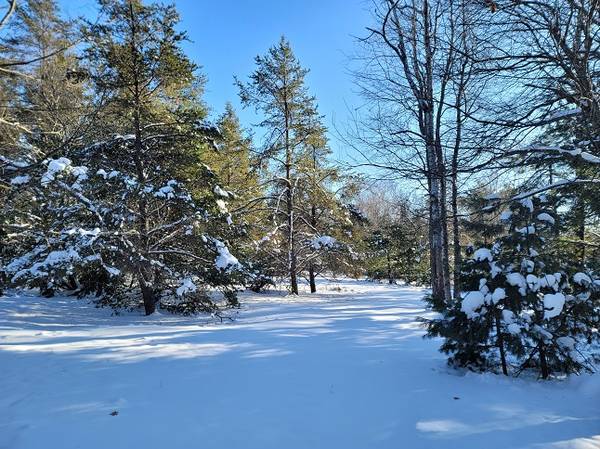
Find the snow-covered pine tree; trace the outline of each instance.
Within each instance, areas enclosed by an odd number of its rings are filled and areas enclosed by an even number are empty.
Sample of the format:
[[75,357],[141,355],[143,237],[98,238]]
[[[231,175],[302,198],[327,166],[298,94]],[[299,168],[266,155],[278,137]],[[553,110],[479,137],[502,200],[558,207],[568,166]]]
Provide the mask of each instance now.
[[538,369],[542,378],[558,373],[576,373],[593,368],[583,349],[597,337],[599,288],[591,273],[575,272],[552,248],[551,239],[555,234],[553,230],[557,219],[554,209],[543,195],[539,198],[524,196],[511,204],[510,210],[503,212],[501,218],[508,228],[507,234],[501,237],[489,248],[478,248],[465,263],[462,274],[464,292],[461,298],[446,304],[439,304],[429,299],[431,308],[440,314],[439,318],[428,321],[428,336],[442,336],[445,340],[440,350],[449,354],[449,362],[457,366],[472,367],[483,370],[501,367],[504,374],[517,374],[526,369]]
[[185,36],[175,30],[178,18],[173,6],[146,5],[137,0],[127,1],[101,1],[106,20],[92,24],[88,30],[89,47],[86,51],[89,78],[95,87],[94,95],[101,104],[95,133],[98,140],[94,143],[80,146],[70,145],[63,155],[50,157],[39,170],[31,169],[31,184],[44,204],[46,226],[29,229],[23,235],[31,249],[4,267],[13,282],[40,287],[49,294],[60,288],[73,289],[82,294],[94,291],[106,301],[113,303],[124,298],[141,299],[147,314],[152,314],[158,301],[166,308],[189,312],[215,309],[203,286],[223,287],[230,291],[235,278],[231,272],[240,264],[230,252],[225,239],[232,224],[226,204],[229,193],[218,186],[218,178],[198,159],[198,150],[216,137],[217,130],[204,122],[205,109],[198,97],[200,88],[195,66],[180,49]]
[[[259,125],[265,129],[265,140],[259,155],[259,159],[267,174],[264,184],[267,191],[265,205],[271,212],[271,227],[258,242],[269,255],[271,259],[279,265],[278,271],[285,274],[289,279],[291,294],[298,294],[298,262],[299,228],[301,224],[296,207],[298,178],[296,171],[299,153],[309,134],[310,121],[315,113],[316,107],[314,97],[310,96],[305,85],[305,77],[307,70],[302,67],[293,52],[289,42],[283,36],[275,46],[271,47],[266,55],[256,57],[256,69],[251,75],[248,83],[237,82],[242,103],[246,106],[252,106],[264,116]],[[272,245],[270,249],[264,248],[267,244]]]
[[0,174],[0,267],[5,266],[11,258],[26,249],[22,233],[24,229],[44,227],[42,204],[28,187],[30,169],[70,141],[80,137],[82,133],[90,124],[86,121],[88,104],[85,97],[86,84],[72,78],[72,74],[77,73],[80,65],[74,49],[76,27],[74,22],[62,19],[55,0],[22,0],[8,19],[0,35],[0,86]]
[[[506,310],[503,314],[503,325],[510,336],[511,350],[518,358],[519,364],[517,371],[532,368],[538,369],[542,378],[548,378],[551,374],[579,372],[592,369],[591,363],[581,350],[589,341],[597,336],[594,331],[598,324],[598,290],[589,275],[573,270],[573,264],[556,250],[553,241],[556,235],[555,228],[558,224],[558,217],[551,201],[544,195],[524,197],[513,203],[509,211],[504,212],[502,218],[509,224],[509,234],[500,241],[499,263],[502,267],[506,285]],[[583,283],[583,277],[590,281]]]

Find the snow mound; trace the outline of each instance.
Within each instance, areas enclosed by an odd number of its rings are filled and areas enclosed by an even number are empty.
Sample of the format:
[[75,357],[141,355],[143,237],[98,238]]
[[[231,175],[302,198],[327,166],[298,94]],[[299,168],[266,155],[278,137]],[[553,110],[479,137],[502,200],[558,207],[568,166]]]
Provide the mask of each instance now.
[[547,319],[553,318],[559,315],[562,311],[566,299],[563,293],[556,293],[554,294],[545,294],[543,298],[544,306],[544,318]]
[[480,248],[475,251],[473,255],[473,259],[479,262],[486,260],[490,261],[490,262],[494,259],[490,250],[486,248]]
[[479,317],[480,313],[475,311],[481,308],[485,302],[485,295],[480,291],[471,291],[466,293],[461,303],[461,311],[465,313],[468,318],[473,319]]

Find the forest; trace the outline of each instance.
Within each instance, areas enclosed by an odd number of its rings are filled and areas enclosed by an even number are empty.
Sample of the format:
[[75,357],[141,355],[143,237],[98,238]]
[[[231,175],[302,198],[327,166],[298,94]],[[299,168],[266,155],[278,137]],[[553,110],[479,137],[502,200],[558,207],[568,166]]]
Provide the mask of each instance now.
[[[600,0],[370,0],[363,5],[371,19],[354,33],[347,71],[362,105],[348,110],[337,121],[322,112],[310,72],[283,29],[252,62],[252,71],[228,74],[241,106],[207,103],[204,62],[187,53],[191,42],[176,5],[146,0],[97,0],[93,13],[69,18],[56,0],[1,0],[0,9],[0,365],[35,371],[43,366],[37,358],[22,366],[8,357],[29,349],[53,358],[61,343],[33,335],[54,335],[55,326],[97,326],[110,334],[127,319],[140,326],[241,326],[270,301],[282,317],[324,307],[299,319],[299,327],[336,306],[354,321],[351,300],[368,307],[404,308],[401,317],[382,311],[377,325],[389,326],[417,309],[409,324],[443,376],[461,373],[472,383],[491,376],[509,387],[528,381],[551,393],[598,371],[600,351]],[[292,438],[292,430],[271,440],[212,442],[211,447],[401,447],[402,438],[377,445],[368,439],[320,442]],[[498,440],[499,447],[600,447],[598,408],[585,430],[557,431],[557,436],[580,437],[572,446],[536,441]],[[484,447],[480,440],[405,440],[407,447]],[[15,437],[0,438],[0,448],[39,448],[42,440]],[[399,326],[373,330],[402,346]],[[599,387],[588,387],[581,403],[598,399]],[[18,420],[1,422],[0,426],[21,435]],[[54,441],[54,447],[97,447]],[[251,125],[240,119],[240,112],[258,117]],[[364,332],[362,320],[353,331],[348,336]],[[99,447],[122,447],[103,439]],[[134,348],[123,359],[143,354]],[[6,380],[6,391],[18,388]],[[400,355],[386,352],[382,360]],[[434,426],[435,439],[444,433]]]

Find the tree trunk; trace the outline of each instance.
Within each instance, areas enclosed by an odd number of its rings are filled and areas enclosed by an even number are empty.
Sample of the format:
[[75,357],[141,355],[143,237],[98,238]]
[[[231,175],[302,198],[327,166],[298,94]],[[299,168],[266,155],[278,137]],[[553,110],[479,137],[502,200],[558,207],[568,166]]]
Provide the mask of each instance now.
[[454,171],[452,182],[452,198],[451,198],[453,233],[453,257],[454,261],[453,268],[453,296],[455,300],[460,299],[461,289],[461,278],[460,274],[462,262],[462,259],[460,243],[460,231],[459,226],[457,196],[458,196],[457,183]]
[[[132,105],[133,109],[133,125],[135,137],[134,144],[134,153],[133,157],[136,169],[137,180],[140,185],[144,185],[146,178],[143,150],[141,115],[141,108],[142,104],[141,95],[141,84],[139,80],[139,72],[141,63],[136,45],[137,35],[137,27],[135,13],[131,2],[129,6],[131,33],[130,49],[132,58],[132,67],[134,80]],[[146,200],[144,196],[140,195],[138,201],[139,223],[138,221],[139,235],[139,244],[138,251],[143,258],[139,263],[139,282],[144,304],[146,316],[154,313],[156,303],[153,288],[151,281],[152,277],[152,272],[147,263],[148,258],[147,256],[149,244],[148,231],[148,217]]]
[[388,280],[389,284],[393,284],[394,280],[392,271],[391,260],[389,252],[386,253],[387,263],[387,268]]
[[578,258],[579,256],[579,264],[582,269],[585,267],[586,257],[586,244],[585,246],[586,227],[585,220],[586,216],[585,209],[585,205],[584,200],[580,198],[577,203],[576,210],[576,219],[577,223],[576,225],[577,229],[576,234],[579,241],[580,241]]
[[[311,293],[316,293],[317,290],[316,287],[315,271],[314,266],[312,262],[310,262],[309,267],[309,277],[310,289]],[[317,224],[316,205],[313,203],[311,206],[311,223],[313,230],[317,230]],[[313,169],[316,170],[316,153],[313,146]],[[317,190],[316,189],[316,185],[313,181],[313,189]]]
[[310,292],[312,293],[316,293],[317,289],[316,288],[316,278],[314,270],[314,266],[311,262],[309,265],[309,274]]
[[144,304],[145,314],[150,315],[155,312],[156,304],[154,293],[152,286],[147,283],[141,275],[139,281],[139,282]]
[[500,321],[499,312],[500,311],[496,310],[495,319],[497,338],[497,345],[499,349],[502,368],[503,375],[508,375],[508,371],[505,352],[503,335],[501,331],[501,326]]
[[423,1],[422,6],[422,14],[424,26],[424,34],[423,39],[425,56],[424,65],[425,70],[424,95],[419,101],[421,116],[421,130],[424,137],[427,160],[429,193],[430,221],[431,232],[430,237],[432,280],[432,294],[437,301],[446,302],[450,295],[449,263],[446,201],[446,186],[444,153],[439,138],[440,127],[439,118],[436,126],[435,102],[434,97],[435,93],[433,77],[434,69],[432,32],[433,28],[431,21],[428,1]]
[[291,120],[287,95],[287,79],[284,75],[283,101],[285,118],[285,128],[284,132],[285,138],[285,151],[286,155],[285,164],[286,193],[287,235],[288,240],[287,244],[288,256],[288,268],[290,279],[291,294],[298,295],[297,268],[297,257],[295,245],[294,212],[293,186],[291,172],[293,161],[293,149],[290,140],[290,129],[292,125]]
[[541,374],[543,379],[547,379],[549,376],[549,367],[548,369],[546,354],[544,345],[541,341],[538,345],[538,349],[539,353],[540,361]]

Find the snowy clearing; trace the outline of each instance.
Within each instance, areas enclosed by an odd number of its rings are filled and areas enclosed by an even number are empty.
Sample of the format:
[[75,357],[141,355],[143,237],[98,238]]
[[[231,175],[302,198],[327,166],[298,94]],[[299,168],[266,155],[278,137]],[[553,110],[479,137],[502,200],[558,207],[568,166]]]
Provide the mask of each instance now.
[[135,313],[114,317],[108,309],[96,309],[85,301],[62,298],[48,299],[10,294],[0,298],[0,449],[219,448],[227,449],[388,448],[426,449],[437,448],[476,449],[538,448],[583,449],[600,448],[600,376],[581,376],[562,382],[541,382],[490,375],[460,374],[447,369],[437,341],[423,340],[417,317],[424,315],[421,289],[345,280],[320,284],[322,293],[292,300],[278,295],[242,295],[243,306],[234,322],[208,323],[206,319],[156,314],[148,318]]

